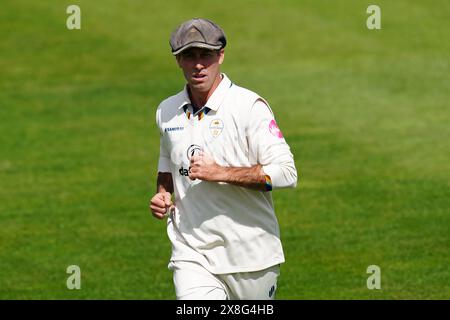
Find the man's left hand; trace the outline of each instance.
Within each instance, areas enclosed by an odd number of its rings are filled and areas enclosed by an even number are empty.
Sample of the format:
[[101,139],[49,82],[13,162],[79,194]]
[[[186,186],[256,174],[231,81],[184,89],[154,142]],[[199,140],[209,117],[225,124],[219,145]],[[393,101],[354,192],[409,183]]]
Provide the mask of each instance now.
[[211,156],[203,152],[200,152],[199,155],[195,155],[191,157],[190,167],[189,174],[190,179],[193,180],[198,179],[206,181],[220,181],[220,175],[222,171],[222,167],[217,164]]

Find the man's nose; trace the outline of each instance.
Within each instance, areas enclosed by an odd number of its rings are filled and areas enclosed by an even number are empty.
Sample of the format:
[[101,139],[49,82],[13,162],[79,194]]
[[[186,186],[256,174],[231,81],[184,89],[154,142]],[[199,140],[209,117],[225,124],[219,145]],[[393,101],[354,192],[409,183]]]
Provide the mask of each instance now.
[[204,68],[204,65],[200,62],[202,61],[196,61],[194,65],[194,67],[196,70],[200,70]]

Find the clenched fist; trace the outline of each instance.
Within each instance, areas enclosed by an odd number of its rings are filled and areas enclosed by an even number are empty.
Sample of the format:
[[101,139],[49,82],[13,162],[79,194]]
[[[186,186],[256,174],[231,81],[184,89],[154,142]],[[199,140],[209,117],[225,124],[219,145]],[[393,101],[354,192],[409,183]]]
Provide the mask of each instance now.
[[193,180],[198,179],[206,181],[219,181],[222,173],[222,167],[217,164],[211,156],[202,151],[197,155],[191,156],[189,175],[190,179]]
[[153,216],[158,219],[162,219],[164,218],[171,212],[175,209],[175,207],[171,199],[171,194],[168,192],[162,192],[154,195],[150,202],[150,208]]

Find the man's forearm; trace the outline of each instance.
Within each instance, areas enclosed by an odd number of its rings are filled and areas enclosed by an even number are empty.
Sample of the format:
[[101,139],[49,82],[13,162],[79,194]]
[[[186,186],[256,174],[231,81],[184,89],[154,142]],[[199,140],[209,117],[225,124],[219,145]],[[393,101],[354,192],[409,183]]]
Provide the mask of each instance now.
[[224,182],[243,187],[255,190],[264,191],[270,190],[267,185],[266,176],[263,170],[261,165],[257,165],[250,167],[221,167],[220,172],[218,175],[218,181]]
[[170,173],[162,172],[158,172],[157,183],[157,193],[159,193],[168,192],[172,194],[174,190],[173,185],[172,174]]

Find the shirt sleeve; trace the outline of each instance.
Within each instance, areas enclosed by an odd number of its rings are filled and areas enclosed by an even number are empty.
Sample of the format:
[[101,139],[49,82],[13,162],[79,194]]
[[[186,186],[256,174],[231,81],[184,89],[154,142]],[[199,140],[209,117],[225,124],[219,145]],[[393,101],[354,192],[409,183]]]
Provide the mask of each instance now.
[[286,142],[276,122],[273,114],[267,103],[263,99],[258,99],[254,104],[250,112],[250,116],[247,131],[247,135],[249,143],[249,150],[250,162],[261,164],[265,174],[269,176],[268,183],[270,183],[272,189],[294,187],[297,185],[297,172],[292,154],[289,146]]
[[158,165],[158,172],[171,172],[170,163],[170,154],[168,150],[163,137],[163,133],[161,125],[160,117],[160,113],[161,111],[159,107],[156,113],[156,123],[159,129],[160,139],[160,149]]

